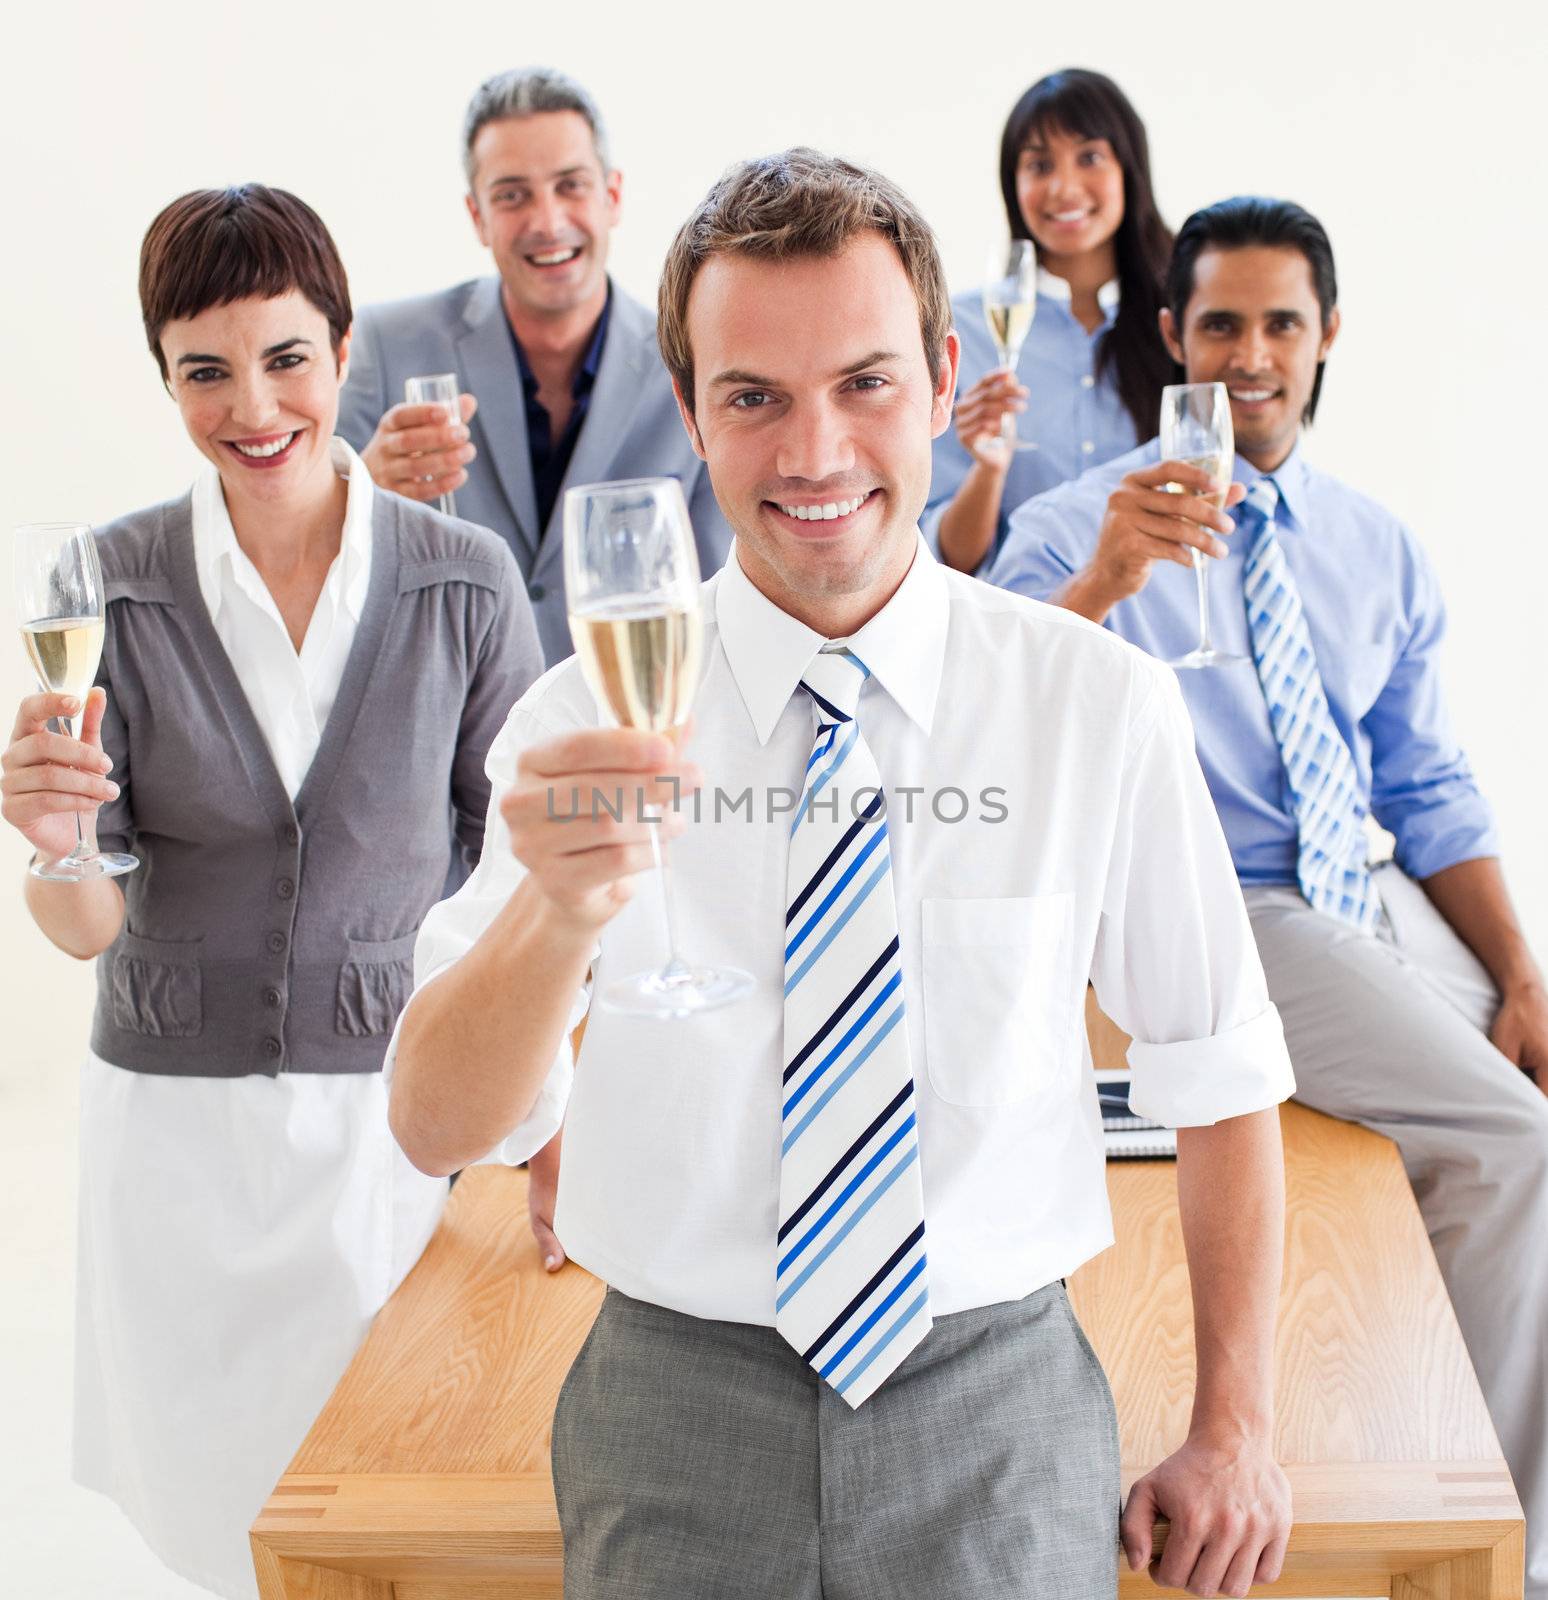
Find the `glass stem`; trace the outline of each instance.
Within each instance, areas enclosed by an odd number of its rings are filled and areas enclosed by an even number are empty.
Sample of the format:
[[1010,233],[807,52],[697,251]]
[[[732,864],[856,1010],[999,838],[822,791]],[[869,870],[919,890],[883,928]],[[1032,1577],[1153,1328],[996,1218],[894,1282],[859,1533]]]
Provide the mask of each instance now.
[[[1017,441],[1017,417],[1015,411],[1007,410],[1001,418],[1000,433],[1002,440],[1013,446]],[[1002,370],[1014,377],[1015,368],[1008,350],[1001,346],[998,351]]]
[[[83,820],[83,814],[77,810],[74,814],[77,842],[66,859],[77,860],[86,858],[94,853],[94,845],[88,845]],[[72,739],[79,739],[83,720],[72,717],[60,717],[55,719],[65,734]]]
[[655,826],[651,828],[650,836],[656,869],[660,880],[663,911],[668,947],[668,957],[659,977],[666,980],[687,970],[684,963],[679,959],[675,911],[667,849],[661,837],[661,826],[664,820],[664,813],[658,813]]
[[1204,653],[1212,653],[1213,647],[1210,640],[1207,577],[1207,559],[1201,551],[1194,547],[1192,554],[1197,584],[1200,636],[1199,652]]

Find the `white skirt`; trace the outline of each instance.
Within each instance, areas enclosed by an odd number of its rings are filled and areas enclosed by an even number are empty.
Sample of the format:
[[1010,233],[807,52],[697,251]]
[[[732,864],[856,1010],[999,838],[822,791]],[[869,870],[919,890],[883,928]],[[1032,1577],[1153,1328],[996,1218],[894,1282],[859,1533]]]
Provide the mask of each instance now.
[[246,1532],[303,1439],[380,1308],[424,1249],[446,1202],[447,1183],[415,1172],[388,1132],[385,1089],[378,1074],[222,1078],[166,1077],[125,1071],[89,1055],[82,1074],[74,1476],[116,1501],[166,1566],[230,1600],[252,1600],[257,1591]]

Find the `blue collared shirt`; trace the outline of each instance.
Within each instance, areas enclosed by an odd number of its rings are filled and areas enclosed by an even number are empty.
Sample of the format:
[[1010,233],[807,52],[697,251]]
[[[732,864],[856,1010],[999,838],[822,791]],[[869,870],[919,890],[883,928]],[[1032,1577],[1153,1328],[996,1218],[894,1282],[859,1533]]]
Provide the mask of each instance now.
[[[1138,441],[1135,425],[1119,398],[1112,368],[1098,378],[1096,370],[1100,342],[1117,314],[1117,285],[1108,285],[1098,294],[1105,321],[1090,334],[1071,312],[1068,284],[1041,271],[1034,320],[1016,368],[1018,379],[1030,392],[1026,411],[1017,415],[1018,434],[1037,448],[1017,451],[1007,475],[993,547],[981,570],[987,567],[1005,536],[1010,515],[1017,505],[1133,448]],[[935,441],[930,496],[920,527],[933,551],[939,555],[939,521],[970,471],[973,459],[958,437],[954,423]],[[984,318],[981,290],[953,299],[955,326],[962,344],[957,393],[961,395],[1001,363]]]
[[572,383],[572,407],[563,433],[557,441],[553,439],[550,415],[539,399],[539,382],[529,365],[519,339],[511,327],[511,337],[522,386],[530,463],[539,517],[539,527],[546,527],[564,480],[580,432],[586,418],[605,343],[612,300],[611,283],[604,306],[584,356]]
[[[1435,574],[1413,535],[1382,507],[1306,463],[1299,446],[1273,475],[1281,494],[1276,531],[1300,593],[1331,713],[1349,746],[1372,814],[1396,839],[1396,860],[1410,876],[1420,880],[1462,861],[1499,853],[1492,815],[1451,728],[1441,690],[1437,652],[1444,633],[1444,608]],[[1250,658],[1242,663],[1178,674],[1193,719],[1198,755],[1243,884],[1295,884],[1298,849],[1297,820],[1251,653],[1243,594],[1246,528],[1226,557],[1208,562],[1211,630],[1216,647]],[[1093,555],[1109,494],[1124,474],[1160,460],[1158,441],[1154,441],[1018,508],[989,581],[1020,593],[1049,600]],[[1143,590],[1113,607],[1105,625],[1125,639],[1163,660],[1178,657],[1198,643],[1197,583],[1190,568],[1158,560]],[[1233,476],[1250,487],[1260,474],[1238,456]]]

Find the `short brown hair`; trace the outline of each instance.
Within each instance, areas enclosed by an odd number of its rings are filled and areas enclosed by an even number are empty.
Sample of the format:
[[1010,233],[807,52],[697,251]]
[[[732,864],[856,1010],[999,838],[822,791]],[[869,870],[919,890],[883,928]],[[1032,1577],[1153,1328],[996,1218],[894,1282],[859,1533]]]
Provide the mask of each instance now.
[[939,382],[942,351],[953,322],[945,278],[934,236],[925,219],[898,187],[878,173],[802,146],[736,165],[721,178],[680,229],[668,251],[658,295],[658,336],[661,352],[691,415],[694,405],[694,364],[687,328],[687,310],[693,282],[702,264],[714,254],[729,253],[776,261],[838,254],[854,237],[868,230],[881,234],[896,247],[918,300],[921,334],[932,382]]
[[353,318],[346,274],[334,241],[316,212],[291,193],[257,183],[226,188],[194,191],[175,199],[152,222],[142,242],[139,270],[139,292],[146,337],[164,380],[169,377],[160,337],[167,322],[193,317],[211,307],[251,297],[275,298],[297,290],[327,319],[335,356]]

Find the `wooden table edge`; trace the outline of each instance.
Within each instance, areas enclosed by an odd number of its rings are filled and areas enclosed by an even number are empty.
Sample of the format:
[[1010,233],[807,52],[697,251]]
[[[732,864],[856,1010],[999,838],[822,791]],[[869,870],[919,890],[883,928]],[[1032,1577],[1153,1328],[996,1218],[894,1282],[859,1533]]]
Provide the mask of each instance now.
[[[537,1576],[555,1569],[563,1559],[552,1486],[547,1472],[515,1474],[341,1474],[285,1475],[251,1527],[252,1544],[275,1558],[390,1580],[454,1571],[464,1576]],[[1313,1487],[1326,1467],[1287,1467],[1294,1493],[1320,1503],[1314,1514],[1295,1520],[1287,1561],[1292,1570],[1304,1559],[1333,1571],[1345,1564],[1400,1574],[1508,1550],[1524,1536],[1520,1509],[1508,1480],[1481,1494],[1459,1493],[1444,1523],[1414,1515],[1372,1516],[1369,1504],[1338,1514],[1339,1487]],[[1463,1478],[1495,1474],[1503,1464],[1484,1462],[1472,1473],[1463,1462],[1446,1465]],[[1333,1469],[1340,1475],[1369,1470],[1365,1464],[1347,1463]],[[1125,1575],[1157,1594],[1145,1574]]]

